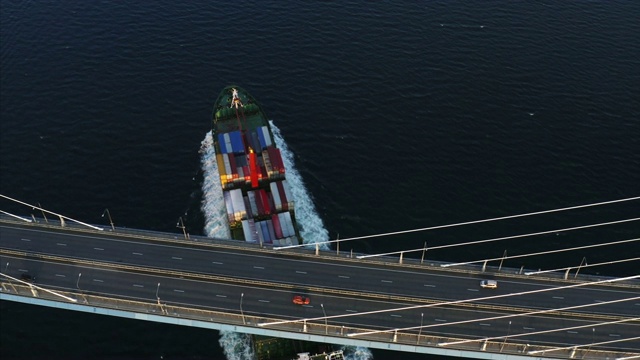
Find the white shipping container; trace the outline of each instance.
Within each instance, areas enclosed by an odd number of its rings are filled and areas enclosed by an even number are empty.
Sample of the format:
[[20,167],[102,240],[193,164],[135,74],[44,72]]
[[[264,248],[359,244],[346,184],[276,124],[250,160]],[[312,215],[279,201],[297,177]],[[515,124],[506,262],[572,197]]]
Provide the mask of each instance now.
[[280,198],[277,183],[273,182],[271,183],[270,184],[270,188],[272,196],[274,202],[274,206],[276,211],[282,211],[282,202]]
[[249,191],[247,195],[248,195],[249,202],[252,214],[254,216],[258,215],[258,208],[256,202],[256,196],[255,191]]
[[289,236],[294,236],[295,234],[295,230],[294,230],[290,212],[283,212],[285,219],[289,234]]
[[233,207],[231,195],[229,191],[223,191],[223,195],[226,207],[227,215],[230,220],[233,219],[234,209]]
[[289,234],[289,229],[286,223],[285,217],[284,214],[286,213],[279,213],[277,214],[280,221],[280,224],[283,236],[284,238],[291,236],[290,232]]
[[266,126],[263,126],[259,128],[262,132],[265,140],[265,143],[267,147],[272,145],[272,144],[269,132]]
[[240,220],[244,217],[246,217],[246,211],[243,198],[241,189],[235,189],[230,191],[231,197],[233,204],[234,216],[235,220]]
[[258,241],[260,244],[264,244],[265,242],[263,235],[261,225],[260,227],[260,222],[255,222],[255,234],[257,235]]
[[293,209],[294,203],[294,199],[291,192],[287,182],[288,181],[284,180],[282,182],[283,188],[285,192],[285,195],[287,199],[289,208],[292,209]]
[[249,220],[242,220],[242,224],[243,232],[245,239],[246,242],[255,242],[252,237],[251,226],[250,228]]
[[259,240],[255,222],[253,219],[249,219],[249,224],[252,236],[252,241],[254,242],[258,242]]

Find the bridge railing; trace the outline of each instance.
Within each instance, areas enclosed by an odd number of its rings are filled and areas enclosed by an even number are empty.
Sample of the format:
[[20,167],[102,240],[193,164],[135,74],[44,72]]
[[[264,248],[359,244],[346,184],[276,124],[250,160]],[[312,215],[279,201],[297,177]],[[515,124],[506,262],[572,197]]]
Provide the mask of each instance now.
[[[414,351],[421,347],[437,347],[441,344],[465,339],[448,337],[425,331],[395,331],[391,330],[359,336],[357,334],[376,330],[326,323],[319,321],[312,322],[302,321],[259,327],[258,324],[277,322],[284,319],[270,318],[253,314],[229,312],[190,307],[158,301],[157,302],[134,299],[107,297],[92,293],[80,292],[72,292],[56,289],[51,289],[63,295],[77,299],[76,306],[126,312],[137,314],[136,318],[143,319],[138,315],[153,315],[174,318],[178,324],[200,327],[206,327],[196,322],[221,324],[240,327],[248,333],[253,329],[267,329],[280,332],[284,338],[287,333],[304,334],[324,337],[337,344],[352,344],[354,339],[371,343],[394,343],[402,346],[405,351]],[[630,353],[578,347],[571,349],[551,351],[552,348],[534,344],[520,343],[504,341],[472,342],[445,347],[453,350],[524,355],[532,351],[545,352],[538,355],[546,358],[607,359],[615,359],[640,356],[640,353]],[[63,304],[72,304],[61,300],[54,295],[39,291],[33,287],[4,280],[0,285],[0,289],[2,293]],[[112,316],[123,316],[113,312]]]

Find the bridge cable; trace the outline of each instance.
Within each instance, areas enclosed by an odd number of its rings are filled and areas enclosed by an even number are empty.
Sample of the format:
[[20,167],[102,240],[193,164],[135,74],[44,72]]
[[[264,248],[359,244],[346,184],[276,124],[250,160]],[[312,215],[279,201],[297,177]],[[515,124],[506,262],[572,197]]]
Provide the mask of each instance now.
[[[640,297],[633,297],[629,298],[608,301],[571,306],[560,308],[539,310],[523,313],[503,315],[499,316],[456,321],[452,322],[434,324],[419,326],[415,326],[404,328],[391,329],[365,332],[354,334],[351,336],[360,336],[386,332],[401,331],[406,331],[422,329],[434,327],[438,327],[471,323],[482,321],[498,320],[505,319],[543,314],[551,312],[555,312],[571,310],[602,305],[607,305],[622,302],[632,301],[640,299]],[[507,336],[498,336],[486,338],[456,341],[449,344],[460,344],[469,342],[489,340],[494,339],[504,338]],[[616,323],[619,322],[633,321],[640,320],[640,317],[631,319],[617,320]],[[598,324],[591,324],[586,326],[598,326],[607,324],[609,323],[602,323]]]
[[97,230],[103,231],[104,229],[99,227],[82,222],[51,211],[42,208],[38,206],[32,205],[10,197],[0,194],[0,197],[2,197],[15,202],[31,207],[32,209],[36,209],[41,211],[46,212],[59,217],[60,218],[62,223],[63,223],[63,219],[66,219],[77,223],[91,228]]
[[630,219],[620,220],[616,221],[601,223],[580,226],[560,229],[551,230],[533,233],[522,234],[504,237],[487,239],[453,244],[440,245],[428,247],[427,249],[423,248],[398,251],[393,252],[358,256],[357,258],[361,259],[371,257],[381,256],[429,250],[440,249],[444,248],[478,244],[518,238],[564,232],[583,229],[629,222],[640,220],[640,218],[632,218]]
[[[640,195],[639,197],[634,197],[615,200],[568,207],[542,211],[520,214],[494,218],[457,223],[422,228],[416,229],[385,233],[341,239],[331,240],[321,242],[316,243],[318,244],[338,242],[358,240],[370,238],[382,237],[401,234],[418,232],[446,228],[474,224],[497,221],[502,220],[543,214],[577,209],[605,205],[616,203],[636,200],[640,199]],[[275,250],[292,248],[304,246],[308,246],[311,244],[304,244],[300,245],[297,245],[274,247]]]
[[513,259],[517,258],[534,256],[543,255],[554,253],[564,252],[604,246],[617,245],[624,243],[639,241],[640,238],[635,238],[633,239],[629,239],[605,243],[596,244],[567,248],[538,252],[508,256],[495,258],[491,258],[480,260],[476,260],[465,262],[446,264],[441,265],[441,267],[448,267],[466,265],[470,264],[477,263],[501,260]]
[[342,314],[325,317],[308,318],[270,322],[266,323],[258,323],[257,325],[261,327],[263,326],[284,324],[289,323],[296,323],[306,321],[313,321],[317,320],[358,316],[409,310],[427,308],[438,306],[450,305],[474,302],[524,295],[579,287],[596,285],[629,280],[640,278],[640,275],[633,275],[633,276],[595,281],[550,288],[506,294],[496,295],[477,298],[449,301],[439,303],[435,303],[423,305],[416,305],[390,309],[369,311],[357,313]]

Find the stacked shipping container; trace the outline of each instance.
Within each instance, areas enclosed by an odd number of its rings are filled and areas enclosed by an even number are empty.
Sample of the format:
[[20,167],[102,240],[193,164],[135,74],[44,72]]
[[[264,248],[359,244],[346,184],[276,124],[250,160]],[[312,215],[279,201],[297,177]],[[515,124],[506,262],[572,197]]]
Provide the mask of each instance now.
[[[240,130],[217,135],[221,153],[216,155],[228,219],[230,223],[241,222],[244,235],[246,241],[278,245],[292,244],[297,242],[290,211],[293,207],[292,196],[285,178],[285,169],[279,149],[274,147],[267,126],[261,126],[243,136]],[[255,149],[259,183],[269,180],[268,186],[249,190],[243,195],[242,185],[251,184],[251,173],[248,152]]]
[[[223,189],[228,189],[243,185],[251,182],[251,177],[250,166],[248,158],[248,149],[254,150],[257,156],[258,181],[261,182],[268,178],[272,180],[285,178],[285,170],[280,150],[273,146],[267,126],[263,126],[255,129],[255,131],[250,131],[244,140],[240,131],[235,131],[228,133],[218,134],[218,142],[222,153],[216,155],[217,162]],[[245,143],[247,143],[249,149],[245,148]]]

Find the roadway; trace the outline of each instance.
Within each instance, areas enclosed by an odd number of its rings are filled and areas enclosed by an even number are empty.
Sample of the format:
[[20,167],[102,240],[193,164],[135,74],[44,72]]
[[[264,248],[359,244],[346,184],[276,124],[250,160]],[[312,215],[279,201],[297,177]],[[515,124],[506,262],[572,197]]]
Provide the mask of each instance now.
[[[0,265],[4,273],[19,278],[24,272],[34,276],[38,285],[52,289],[89,292],[152,302],[158,297],[165,303],[238,313],[241,301],[244,313],[283,319],[322,318],[327,313],[329,324],[375,329],[404,328],[425,325],[421,333],[466,338],[509,335],[585,325],[590,327],[568,331],[562,331],[515,339],[524,343],[566,346],[636,337],[640,330],[640,322],[597,326],[600,322],[637,317],[640,312],[640,288],[606,285],[555,289],[571,283],[544,278],[517,276],[495,273],[489,277],[499,281],[498,289],[480,289],[479,281],[488,277],[479,273],[426,266],[405,266],[377,261],[364,261],[342,256],[315,256],[307,250],[281,253],[255,247],[184,242],[129,236],[115,232],[80,231],[0,222]],[[547,314],[532,315],[451,325],[446,324],[464,320],[488,318],[506,314],[606,302],[621,299],[633,300],[583,308],[564,312],[562,316]],[[482,299],[463,304],[432,307],[433,303],[490,297],[546,289],[550,290],[525,295]],[[640,351],[640,340],[617,343],[615,348]],[[294,305],[291,300],[294,294],[305,294],[312,300],[309,305]],[[415,306],[411,309],[354,316],[358,313],[397,308]]]

